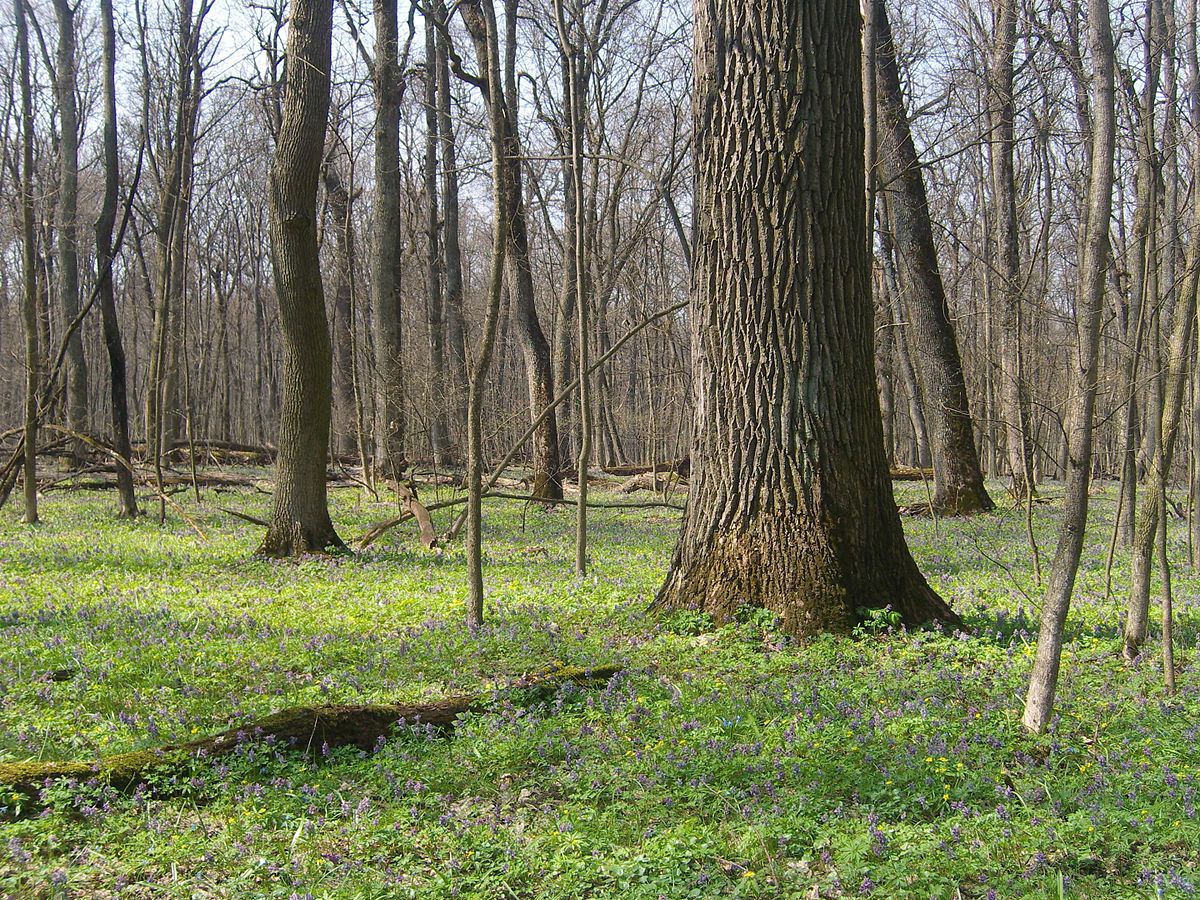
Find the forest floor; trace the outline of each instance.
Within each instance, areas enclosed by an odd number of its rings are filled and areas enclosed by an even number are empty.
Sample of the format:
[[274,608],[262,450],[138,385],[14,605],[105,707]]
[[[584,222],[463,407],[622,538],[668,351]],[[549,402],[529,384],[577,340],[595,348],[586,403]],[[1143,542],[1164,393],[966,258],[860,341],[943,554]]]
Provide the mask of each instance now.
[[[23,526],[15,501],[0,512],[0,760],[83,759],[197,737],[294,704],[420,700],[483,690],[555,664],[625,666],[606,686],[567,689],[538,703],[498,702],[467,717],[448,736],[407,728],[373,752],[339,748],[313,758],[253,743],[216,763],[200,761],[168,788],[125,795],[87,784],[51,788],[42,812],[10,820],[20,798],[0,796],[0,897],[436,897],[521,898],[1186,896],[1200,884],[1200,575],[1186,567],[1186,528],[1172,520],[1180,694],[1166,700],[1156,650],[1130,669],[1117,655],[1128,558],[1119,552],[1109,599],[1103,574],[1115,493],[1097,496],[1077,591],[1053,731],[1036,740],[1019,731],[1021,705],[1034,647],[1039,599],[1021,510],[958,521],[905,521],[920,568],[968,622],[971,636],[877,630],[795,646],[761,613],[717,629],[694,614],[659,615],[646,611],[677,539],[678,513],[668,509],[592,512],[593,574],[573,577],[573,515],[496,502],[486,506],[487,626],[476,636],[464,630],[465,563],[458,545],[441,554],[421,549],[410,525],[395,529],[361,555],[291,563],[251,558],[262,529],[216,510],[218,505],[265,517],[269,498],[253,491],[206,493],[203,506],[175,495],[209,540],[178,518],[116,521],[110,494],[48,493],[42,526]],[[348,539],[390,513],[349,488],[332,494],[340,532]],[[1059,505],[1037,505],[1033,526],[1048,569]],[[922,499],[918,484],[896,486],[900,502]]]

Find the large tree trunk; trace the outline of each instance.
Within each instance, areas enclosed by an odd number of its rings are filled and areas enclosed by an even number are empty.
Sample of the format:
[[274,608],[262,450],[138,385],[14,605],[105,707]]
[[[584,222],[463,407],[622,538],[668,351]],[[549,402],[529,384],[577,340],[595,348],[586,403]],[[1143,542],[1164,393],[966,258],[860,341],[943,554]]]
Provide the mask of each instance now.
[[331,411],[331,347],[318,254],[316,202],[330,99],[332,0],[293,0],[287,50],[288,70],[281,125],[269,182],[270,231],[273,269],[284,339],[284,390],[279,429],[276,482],[270,526],[259,551],[267,555],[290,556],[343,546],[332,525],[327,506],[326,471]]
[[401,225],[400,200],[402,192],[399,152],[399,111],[403,88],[402,74],[399,70],[398,49],[397,0],[374,0],[374,20],[376,29],[374,74],[376,105],[374,137],[375,191],[374,238],[372,252],[372,319],[375,354],[376,416],[376,465],[382,476],[399,479],[405,467],[404,440],[403,372],[401,354]]
[[1063,518],[1043,609],[1034,666],[1026,698],[1022,724],[1029,730],[1039,734],[1050,721],[1057,684],[1065,624],[1081,554],[1086,529],[1092,461],[1093,419],[1098,385],[1100,325],[1109,255],[1109,231],[1112,208],[1113,166],[1115,147],[1114,48],[1107,0],[1091,0],[1089,29],[1094,87],[1090,172],[1082,239],[1079,246],[1078,333],[1079,352],[1074,387],[1079,400],[1071,425]]
[[780,614],[788,631],[799,636],[851,629],[862,608],[890,604],[909,623],[959,621],[921,576],[906,546],[888,478],[872,356],[872,308],[865,223],[864,144],[858,6],[850,0],[768,0],[760,5],[716,0],[696,4],[696,226],[693,307],[696,401],[693,473],[680,542],[657,601],[670,607],[698,607],[723,620],[745,603]]
[[[60,120],[58,219],[58,279],[59,303],[64,323],[72,323],[80,309],[77,220],[78,214],[79,147],[79,119],[76,92],[76,43],[75,10],[67,0],[53,0],[58,28],[58,43],[55,91]],[[66,390],[67,419],[70,429],[85,434],[88,429],[87,371],[81,329],[76,329],[67,342]],[[72,453],[76,462],[81,461],[85,449],[81,442],[73,442]]]
[[[128,462],[131,458],[127,390],[126,357],[115,304],[112,269],[114,252],[113,237],[117,208],[119,182],[115,77],[116,41],[111,0],[100,0],[101,23],[103,40],[104,170],[104,191],[100,215],[96,223],[97,289],[102,318],[104,337],[110,369],[111,417],[115,450]],[[138,512],[132,474],[126,467],[118,465],[116,473],[120,517],[135,517]]]
[[934,509],[940,514],[967,514],[994,509],[994,504],[985,488],[976,447],[963,370],[935,249],[924,181],[905,109],[892,34],[884,0],[872,0],[877,38],[876,50],[877,94],[880,153],[885,189],[889,191],[889,204],[900,278],[905,290],[904,303],[912,329],[914,347],[921,363],[922,383],[935,475]]

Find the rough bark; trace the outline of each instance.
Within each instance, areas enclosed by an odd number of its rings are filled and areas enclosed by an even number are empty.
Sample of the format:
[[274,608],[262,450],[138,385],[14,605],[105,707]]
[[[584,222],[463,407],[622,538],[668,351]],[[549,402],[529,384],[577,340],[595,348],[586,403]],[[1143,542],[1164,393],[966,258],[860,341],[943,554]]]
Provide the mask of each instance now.
[[351,198],[337,166],[334,154],[330,151],[322,168],[322,176],[336,243],[336,264],[334,282],[334,332],[333,347],[334,355],[336,428],[334,442],[338,453],[348,455],[356,452],[356,407],[354,387],[352,278],[355,252],[354,228],[351,216]]
[[1068,440],[1069,451],[1063,516],[1042,613],[1034,665],[1026,698],[1022,724],[1036,734],[1045,730],[1052,713],[1060,665],[1063,635],[1086,529],[1092,461],[1093,421],[1099,378],[1100,325],[1109,257],[1109,232],[1112,209],[1113,167],[1115,149],[1114,48],[1107,0],[1092,0],[1089,13],[1089,35],[1093,84],[1091,162],[1082,237],[1079,249],[1079,286],[1077,300],[1078,355],[1074,372],[1077,401]]
[[977,452],[962,363],[936,253],[924,181],[905,108],[892,34],[884,0],[873,0],[876,35],[877,94],[880,160],[885,190],[889,191],[889,204],[900,279],[905,291],[904,304],[920,363],[927,424],[935,473],[932,503],[939,514],[968,514],[994,509],[994,503],[986,491]]
[[697,189],[692,314],[696,412],[692,478],[681,538],[657,602],[665,606],[700,608],[723,620],[745,604],[771,609],[796,636],[851,629],[861,608],[891,605],[909,623],[959,621],[923,578],[907,549],[888,480],[872,355],[873,317],[865,223],[864,143],[858,6],[849,0],[769,0],[761,5],[717,0],[696,5],[695,114]]
[[327,504],[326,473],[332,398],[332,354],[318,254],[316,202],[330,99],[332,0],[293,0],[287,49],[288,73],[283,103],[283,114],[269,181],[269,205],[272,264],[284,339],[283,397],[277,443],[278,455],[271,523],[259,551],[266,555],[291,556],[343,546],[332,525]]

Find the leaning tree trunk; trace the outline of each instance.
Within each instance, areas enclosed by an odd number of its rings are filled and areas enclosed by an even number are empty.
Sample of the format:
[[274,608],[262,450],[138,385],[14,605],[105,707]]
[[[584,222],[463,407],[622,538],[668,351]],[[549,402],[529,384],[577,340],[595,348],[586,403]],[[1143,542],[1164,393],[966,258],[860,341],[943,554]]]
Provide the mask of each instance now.
[[[102,317],[104,338],[110,366],[111,419],[115,451],[126,461],[131,461],[127,389],[126,357],[115,304],[112,267],[114,254],[113,237],[117,208],[119,180],[115,78],[116,41],[111,0],[100,0],[101,24],[103,37],[104,173],[104,191],[101,209],[95,228],[97,267],[97,291]],[[119,500],[119,516],[134,517],[138,514],[132,471],[119,463],[116,472]]]
[[891,193],[889,202],[899,273],[905,291],[904,302],[921,365],[923,391],[934,467],[935,492],[931,502],[937,514],[967,514],[994,509],[994,504],[985,488],[976,447],[963,369],[935,249],[924,180],[904,105],[893,37],[884,0],[873,0],[876,37],[877,104],[882,168],[885,188]]
[[272,515],[260,552],[267,555],[291,556],[343,546],[332,525],[327,505],[326,472],[332,397],[332,354],[318,254],[316,202],[330,99],[332,0],[293,0],[287,49],[288,71],[279,136],[270,175],[269,203],[272,262],[284,339],[284,385],[278,440],[277,472]]
[[1079,350],[1075,389],[1079,399],[1071,425],[1063,518],[1043,609],[1034,665],[1025,702],[1023,726],[1036,734],[1044,730],[1051,717],[1060,667],[1064,630],[1085,536],[1093,450],[1093,419],[1098,386],[1100,325],[1110,253],[1109,230],[1112,211],[1113,166],[1115,148],[1114,53],[1109,9],[1106,0],[1091,0],[1089,38],[1094,73],[1091,160],[1082,239],[1079,246],[1078,333]]
[[905,544],[885,460],[872,354],[873,322],[865,221],[864,143],[858,5],[851,0],[768,0],[760,4],[713,0],[696,4],[696,234],[692,315],[696,400],[693,471],[681,539],[657,602],[672,607],[697,607],[723,620],[745,603],[775,611],[793,635],[850,630],[863,607],[893,606],[908,623],[959,621],[919,572]]

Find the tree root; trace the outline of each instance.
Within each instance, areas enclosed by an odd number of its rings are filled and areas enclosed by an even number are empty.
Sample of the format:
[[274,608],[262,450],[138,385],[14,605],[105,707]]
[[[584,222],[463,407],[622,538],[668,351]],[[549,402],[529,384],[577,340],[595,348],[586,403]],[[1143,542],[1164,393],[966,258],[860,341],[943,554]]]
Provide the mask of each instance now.
[[[25,814],[38,806],[39,790],[50,782],[70,779],[96,781],[127,793],[154,776],[168,776],[196,760],[227,755],[248,742],[266,742],[308,754],[350,745],[367,751],[375,747],[381,738],[387,738],[398,723],[418,724],[444,731],[452,730],[460,714],[485,709],[496,699],[492,691],[421,703],[370,705],[321,705],[288,708],[224,732],[192,741],[105,757],[93,762],[68,761],[0,763],[0,784],[9,792],[24,795],[20,813]],[[622,669],[618,666],[602,666],[594,668],[562,667],[547,672],[523,676],[506,686],[507,691],[552,693],[565,684],[586,685],[606,682]]]

